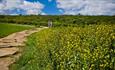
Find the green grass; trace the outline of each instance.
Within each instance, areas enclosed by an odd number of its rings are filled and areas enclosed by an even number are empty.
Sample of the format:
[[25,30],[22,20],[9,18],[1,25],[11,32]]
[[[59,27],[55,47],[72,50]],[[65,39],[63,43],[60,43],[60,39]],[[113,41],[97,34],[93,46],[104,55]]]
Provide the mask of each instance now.
[[18,61],[14,64],[10,66],[11,70],[114,70],[115,60],[114,54],[115,52],[115,25],[88,25],[84,27],[70,27],[54,28],[43,30],[28,37],[28,42],[27,40],[26,46],[22,55]]
[[33,26],[25,25],[13,24],[4,23],[0,23],[0,38],[4,37],[12,33],[20,31],[27,29],[33,28]]

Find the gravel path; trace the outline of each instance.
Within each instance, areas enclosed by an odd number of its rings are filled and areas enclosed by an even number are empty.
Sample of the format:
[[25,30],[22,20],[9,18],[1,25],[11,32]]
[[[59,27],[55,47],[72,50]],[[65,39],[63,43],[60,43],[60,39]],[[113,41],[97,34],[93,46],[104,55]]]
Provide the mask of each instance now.
[[26,37],[32,34],[33,33],[37,32],[43,29],[48,28],[46,27],[41,27],[43,28],[38,28],[27,30],[26,30],[19,32],[14,33],[6,37],[0,39],[0,70],[9,70],[9,65],[13,63],[18,59],[21,54],[20,55],[21,49],[19,49],[25,46]]

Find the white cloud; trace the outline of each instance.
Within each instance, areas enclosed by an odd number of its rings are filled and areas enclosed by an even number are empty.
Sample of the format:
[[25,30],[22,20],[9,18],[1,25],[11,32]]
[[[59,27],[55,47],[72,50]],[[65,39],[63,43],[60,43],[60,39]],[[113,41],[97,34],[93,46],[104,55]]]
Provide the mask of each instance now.
[[4,5],[0,3],[0,10],[3,9]]
[[44,7],[41,3],[37,2],[32,3],[30,2],[24,1],[24,3],[18,7],[21,9],[23,9],[27,11],[27,14],[35,14],[36,15],[41,13],[41,11],[43,8]]
[[33,15],[31,14],[38,15],[39,14],[38,10],[34,10],[36,9],[32,10],[27,10],[26,14],[30,14]]
[[[25,14],[35,14],[36,15],[42,12],[42,10],[44,7],[44,5],[39,2],[31,2],[23,0],[2,0],[2,2],[0,4],[0,14],[16,14],[18,13],[14,13],[20,11],[18,9],[23,10]],[[10,11],[11,11],[15,9],[16,9],[18,10],[14,12],[7,12]]]
[[64,10],[64,14],[73,14],[74,15],[80,13],[86,15],[111,15],[115,14],[115,0],[57,0],[57,7],[63,9]]
[[42,12],[41,15],[48,15],[44,12]]
[[3,0],[3,3],[5,7],[3,8],[6,9],[17,8],[18,6],[22,4],[22,0]]

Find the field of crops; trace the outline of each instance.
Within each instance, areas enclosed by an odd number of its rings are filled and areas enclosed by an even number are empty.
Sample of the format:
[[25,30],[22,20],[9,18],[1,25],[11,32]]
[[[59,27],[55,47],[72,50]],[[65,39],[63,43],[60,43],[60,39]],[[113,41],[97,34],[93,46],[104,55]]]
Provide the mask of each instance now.
[[102,24],[98,25],[94,24],[92,25],[85,25],[83,28],[82,26],[76,27],[58,27],[46,29],[34,34],[29,37],[28,38],[28,42],[27,40],[26,46],[22,55],[18,61],[14,64],[10,66],[11,70],[115,70],[115,24],[111,24],[105,25],[107,24]]
[[2,23],[0,23],[0,38],[4,37],[12,33],[20,31],[27,29],[33,28],[33,26],[28,25],[24,25],[14,24]]

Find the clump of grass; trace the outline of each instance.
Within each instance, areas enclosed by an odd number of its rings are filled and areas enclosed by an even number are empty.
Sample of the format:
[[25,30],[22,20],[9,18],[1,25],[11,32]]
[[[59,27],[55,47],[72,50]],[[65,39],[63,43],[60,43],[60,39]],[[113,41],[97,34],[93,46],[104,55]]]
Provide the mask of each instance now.
[[4,37],[12,33],[24,30],[29,29],[34,27],[35,26],[25,25],[14,24],[4,23],[0,23],[0,38]]

